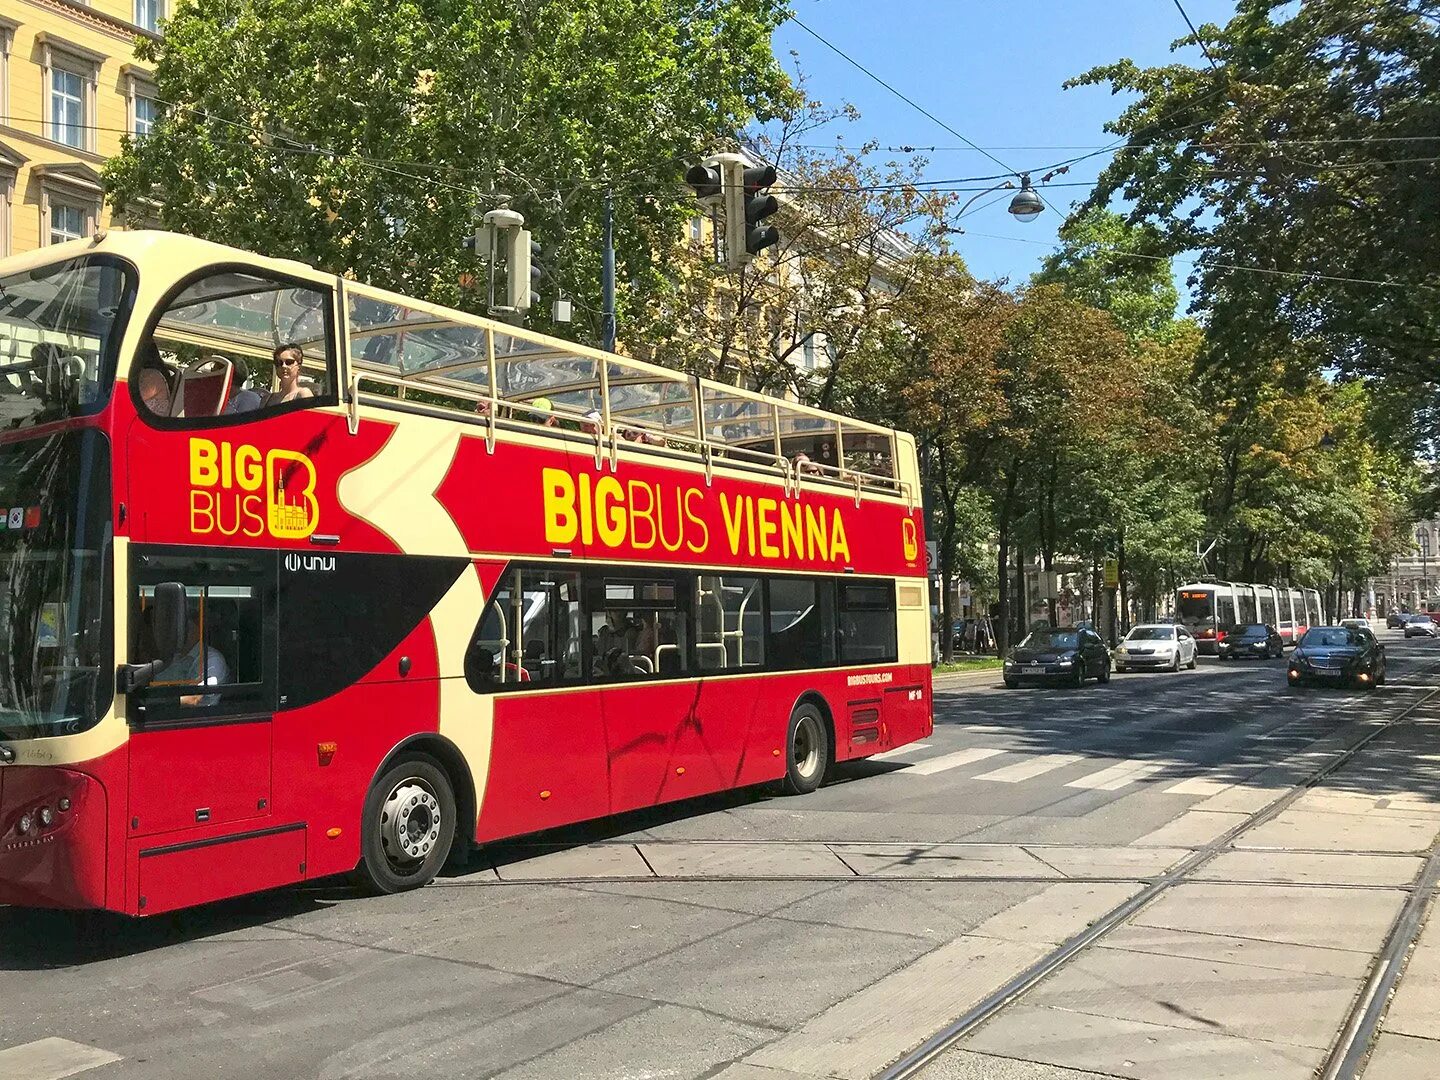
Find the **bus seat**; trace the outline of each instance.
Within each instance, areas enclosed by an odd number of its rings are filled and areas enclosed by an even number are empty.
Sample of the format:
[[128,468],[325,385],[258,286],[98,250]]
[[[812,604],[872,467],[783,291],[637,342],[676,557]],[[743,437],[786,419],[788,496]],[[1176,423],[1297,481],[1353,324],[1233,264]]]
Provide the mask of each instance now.
[[190,363],[180,372],[178,399],[182,408],[173,415],[191,417],[220,415],[229,397],[234,367],[228,359],[218,356],[206,356]]

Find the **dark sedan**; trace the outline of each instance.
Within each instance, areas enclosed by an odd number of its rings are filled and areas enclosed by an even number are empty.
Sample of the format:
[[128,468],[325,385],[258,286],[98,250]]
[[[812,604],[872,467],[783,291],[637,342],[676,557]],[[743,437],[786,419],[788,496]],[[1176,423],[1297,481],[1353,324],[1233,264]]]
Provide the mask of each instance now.
[[1383,684],[1386,676],[1385,650],[1371,631],[1365,629],[1340,626],[1313,628],[1306,633],[1291,657],[1288,669],[1288,683],[1293,686],[1308,682],[1336,685],[1354,685],[1370,688]]
[[1389,629],[1403,629],[1409,620],[1415,617],[1412,614],[1403,612],[1390,612],[1386,617],[1386,627]]
[[1216,646],[1220,658],[1258,657],[1264,659],[1283,655],[1284,643],[1275,627],[1262,624],[1244,624],[1230,627]]
[[1078,687],[1090,676],[1102,683],[1109,682],[1111,670],[1110,651],[1098,634],[1087,628],[1061,627],[1035,629],[1007,654],[1003,669],[1004,684],[1009,688],[1015,689],[1024,681],[1064,681]]

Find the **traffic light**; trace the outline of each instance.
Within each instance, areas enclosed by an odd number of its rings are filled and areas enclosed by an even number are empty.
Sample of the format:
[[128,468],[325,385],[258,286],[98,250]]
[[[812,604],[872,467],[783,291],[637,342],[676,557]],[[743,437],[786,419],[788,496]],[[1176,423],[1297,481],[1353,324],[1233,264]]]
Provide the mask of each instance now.
[[536,287],[543,270],[537,261],[541,248],[533,241],[531,232],[524,229],[515,229],[509,234],[506,266],[507,306],[522,313],[538,303],[540,298]]
[[718,166],[723,207],[724,263],[732,270],[740,270],[761,250],[778,242],[780,233],[772,226],[765,225],[764,220],[779,210],[778,200],[767,189],[777,181],[777,173],[772,165],[753,166],[739,154],[721,154],[689,171],[686,177],[699,194],[713,190],[713,181],[708,174]]
[[690,168],[685,175],[685,180],[694,190],[698,201],[703,205],[712,205],[721,201],[724,183],[724,176],[720,162],[715,159],[709,159]]
[[772,165],[743,169],[742,176],[744,195],[744,218],[745,222],[744,247],[746,254],[752,257],[762,250],[779,242],[779,231],[773,226],[763,224],[764,220],[777,212],[779,208],[778,199],[767,191],[777,181],[777,171]]

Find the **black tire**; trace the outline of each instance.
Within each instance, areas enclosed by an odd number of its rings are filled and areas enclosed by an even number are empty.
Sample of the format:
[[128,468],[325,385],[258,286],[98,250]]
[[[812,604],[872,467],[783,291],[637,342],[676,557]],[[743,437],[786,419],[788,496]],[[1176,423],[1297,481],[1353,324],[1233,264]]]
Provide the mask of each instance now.
[[806,702],[796,706],[790,719],[787,735],[786,775],[781,785],[785,793],[795,795],[808,794],[821,786],[829,763],[830,739],[827,725],[817,706]]
[[1086,676],[1085,669],[1083,661],[1077,658],[1074,669],[1073,678],[1073,686],[1077,688],[1083,687]]
[[1383,663],[1374,681],[1375,686],[1385,685],[1387,676],[1387,671],[1386,667]]
[[1019,680],[1011,677],[1004,677],[1003,680],[1005,687],[1012,690],[1019,688]]
[[1100,673],[1097,676],[1097,680],[1101,685],[1109,683],[1111,675],[1111,664],[1108,659],[1102,666]]
[[457,821],[457,807],[450,780],[438,763],[426,754],[405,754],[385,770],[366,796],[362,821],[362,859],[359,871],[361,882],[369,891],[379,894],[391,894],[421,887],[432,881],[449,856],[454,840]]
[[1174,673],[1178,673],[1181,666],[1178,648],[1173,659],[1169,670]]
[[1192,653],[1192,655],[1186,666],[1188,670],[1194,670],[1197,668],[1198,658],[1198,653]]

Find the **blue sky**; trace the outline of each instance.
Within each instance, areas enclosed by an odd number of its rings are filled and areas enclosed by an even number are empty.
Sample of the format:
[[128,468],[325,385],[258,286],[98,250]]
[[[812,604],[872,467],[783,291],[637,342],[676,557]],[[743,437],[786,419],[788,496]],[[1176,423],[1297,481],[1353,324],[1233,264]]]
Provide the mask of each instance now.
[[[903,0],[885,5],[871,0],[791,0],[799,19],[940,119],[1017,171],[1066,158],[1114,140],[1102,128],[1125,104],[1103,87],[1062,90],[1063,81],[1096,65],[1128,56],[1143,66],[1171,62],[1170,43],[1188,32],[1172,0]],[[832,105],[848,100],[861,111],[859,122],[837,126],[852,146],[872,137],[883,146],[935,146],[926,175],[935,179],[986,175],[1005,171],[982,154],[967,149],[951,134],[862,74],[797,26],[787,23],[774,33],[775,52],[787,63],[790,50],[798,52],[812,95]],[[1089,187],[1055,188],[1045,194],[1053,209],[1027,225],[1012,219],[1000,194],[979,200],[965,221],[966,234],[955,238],[956,246],[977,276],[1024,281],[1048,252],[1071,201],[1082,199]],[[1224,23],[1234,12],[1234,0],[1182,0],[1192,21]],[[1098,157],[1077,166],[1059,181],[1092,182],[1108,158]],[[1177,53],[1186,63],[1204,64],[1198,48],[1188,47]],[[1188,267],[1177,263],[1177,278],[1182,285]]]

